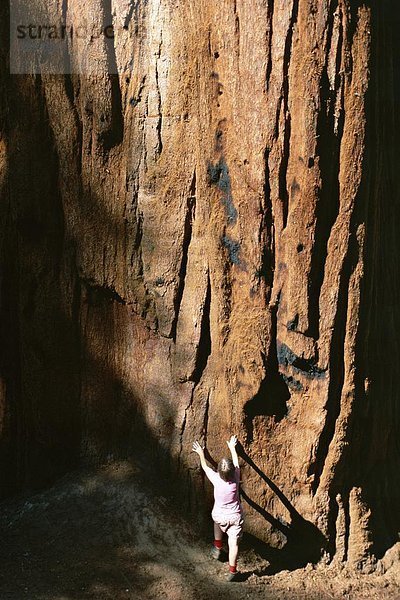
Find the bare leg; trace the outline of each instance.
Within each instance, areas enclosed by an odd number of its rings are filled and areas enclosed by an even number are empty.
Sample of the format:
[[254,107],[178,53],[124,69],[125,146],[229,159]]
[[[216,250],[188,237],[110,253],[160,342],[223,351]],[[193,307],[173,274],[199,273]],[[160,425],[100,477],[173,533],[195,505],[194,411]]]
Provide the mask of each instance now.
[[223,533],[221,529],[218,524],[214,522],[214,540],[222,540],[223,536]]
[[238,541],[236,538],[228,537],[229,555],[229,565],[232,567],[236,567],[237,562],[238,550],[239,550],[238,545]]

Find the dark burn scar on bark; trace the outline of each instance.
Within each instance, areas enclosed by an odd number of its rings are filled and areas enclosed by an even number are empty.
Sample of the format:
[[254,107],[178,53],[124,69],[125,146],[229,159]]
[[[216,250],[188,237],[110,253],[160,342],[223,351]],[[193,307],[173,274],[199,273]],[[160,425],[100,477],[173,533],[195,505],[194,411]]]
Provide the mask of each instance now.
[[222,236],[222,242],[223,246],[227,249],[230,262],[235,265],[242,266],[240,258],[240,243],[227,236]]
[[300,381],[291,376],[288,376],[282,373],[282,377],[284,381],[288,387],[289,388],[294,391],[302,391],[303,387]]
[[297,313],[292,319],[288,321],[286,326],[288,330],[292,331],[296,331],[297,329],[299,319],[299,315]]
[[221,157],[217,164],[208,164],[208,179],[209,185],[216,185],[221,192],[221,201],[225,209],[228,225],[234,225],[237,220],[237,211],[234,205],[232,196],[230,175],[228,167],[223,157]]
[[307,359],[298,356],[285,344],[277,341],[277,351],[278,361],[281,366],[286,367],[291,366],[295,373],[299,374],[309,379],[321,378],[325,377],[326,371],[316,366],[312,359]]
[[291,195],[292,196],[293,196],[298,192],[300,191],[300,186],[295,177],[293,180],[290,187]]

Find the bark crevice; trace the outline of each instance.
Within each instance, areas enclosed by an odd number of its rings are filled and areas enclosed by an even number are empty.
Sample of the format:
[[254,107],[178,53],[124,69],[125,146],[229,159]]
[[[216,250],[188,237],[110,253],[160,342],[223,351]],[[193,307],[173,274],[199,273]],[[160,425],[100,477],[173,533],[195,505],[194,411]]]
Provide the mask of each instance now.
[[184,292],[190,244],[192,239],[193,225],[195,219],[196,203],[196,171],[194,171],[188,197],[187,198],[182,247],[182,252],[181,263],[179,271],[177,288],[175,293],[174,304],[175,314],[171,330],[171,336],[175,343],[176,340],[177,326],[181,304]]
[[197,385],[200,381],[205,370],[211,353],[211,329],[210,320],[211,298],[211,285],[209,276],[208,275],[207,290],[204,305],[201,324],[201,332],[196,355],[196,363],[191,379]]

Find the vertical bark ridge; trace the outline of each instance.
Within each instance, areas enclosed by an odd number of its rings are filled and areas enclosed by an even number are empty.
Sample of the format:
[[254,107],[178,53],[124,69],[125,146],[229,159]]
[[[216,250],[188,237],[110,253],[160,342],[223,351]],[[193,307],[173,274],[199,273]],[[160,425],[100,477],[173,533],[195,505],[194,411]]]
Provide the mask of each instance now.
[[329,384],[327,392],[327,400],[324,409],[326,411],[325,424],[319,437],[315,463],[311,463],[308,472],[313,475],[312,489],[314,494],[317,490],[335,431],[335,426],[341,410],[341,402],[343,386],[345,378],[345,368],[344,363],[346,324],[348,304],[348,291],[350,278],[355,266],[355,250],[354,246],[357,242],[354,233],[350,237],[349,248],[342,267],[333,330],[333,334],[331,339],[329,373]]
[[[363,328],[363,350],[361,355],[365,372],[363,402],[358,409],[359,418],[355,421],[354,428],[359,444],[351,449],[351,459],[364,489],[364,496],[371,507],[370,527],[374,532],[374,547],[369,551],[379,557],[396,540],[392,533],[399,527],[398,512],[394,507],[399,502],[400,486],[398,470],[395,466],[399,452],[398,442],[399,396],[397,382],[399,358],[398,337],[392,333],[398,330],[399,276],[396,260],[399,250],[398,236],[395,232],[399,211],[399,192],[395,183],[399,153],[398,148],[399,120],[395,107],[400,96],[394,61],[400,49],[396,32],[400,16],[398,8],[390,4],[375,5],[372,9],[373,16],[371,66],[371,84],[368,105],[366,185],[365,184],[367,242],[365,259],[366,279],[361,316]],[[393,425],[382,435],[386,421],[390,421]],[[364,457],[363,461],[358,460],[357,452]]]

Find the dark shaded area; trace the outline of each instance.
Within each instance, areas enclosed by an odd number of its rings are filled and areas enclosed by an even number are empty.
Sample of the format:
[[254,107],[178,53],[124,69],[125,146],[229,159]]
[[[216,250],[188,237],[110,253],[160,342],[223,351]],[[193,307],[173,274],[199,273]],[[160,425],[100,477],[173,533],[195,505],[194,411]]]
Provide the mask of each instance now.
[[291,121],[290,113],[287,110],[287,98],[282,109],[280,110],[285,110],[285,124],[283,141],[283,154],[279,169],[279,198],[282,202],[283,222],[283,226],[286,228],[289,208],[289,195],[287,187],[287,174],[290,151]]
[[276,423],[280,421],[286,416],[288,411],[287,407],[287,403],[290,398],[290,393],[283,377],[280,373],[274,372],[266,376],[262,381],[258,392],[251,400],[247,402],[244,409],[247,434],[249,444],[253,439],[253,420],[257,415],[274,416]]
[[238,444],[238,454],[257,474],[261,480],[271,489],[288,511],[291,519],[289,524],[283,523],[272,515],[248,496],[245,491],[241,490],[241,497],[269,523],[276,530],[283,534],[286,539],[286,543],[282,549],[273,548],[251,535],[247,536],[251,543],[261,556],[270,562],[270,567],[262,574],[273,574],[283,569],[292,570],[303,567],[309,563],[315,564],[319,561],[326,546],[327,541],[319,529],[312,523],[303,518],[280,489],[255,463],[246,453],[242,445]]
[[127,304],[119,295],[115,290],[104,286],[101,286],[89,281],[81,279],[81,283],[86,289],[86,293],[87,303],[91,306],[99,306],[105,301],[110,303],[115,301],[123,305]]
[[287,403],[291,396],[284,377],[279,371],[278,355],[277,350],[277,308],[276,306],[271,309],[271,341],[267,359],[264,355],[265,370],[266,374],[260,385],[259,391],[251,400],[247,402],[244,408],[245,420],[245,428],[247,432],[247,440],[250,444],[253,439],[253,420],[256,415],[274,416],[276,422],[281,421],[287,414],[288,410]]
[[[57,597],[67,597],[72,600],[108,598],[134,600],[151,597],[151,590],[184,590],[188,598],[196,597],[200,588],[202,598],[214,598],[216,593],[223,595],[226,583],[215,578],[208,578],[192,568],[188,569],[185,554],[180,557],[162,544],[164,532],[157,526],[168,527],[178,524],[176,532],[182,546],[203,550],[205,561],[209,550],[204,541],[201,547],[191,524],[173,495],[165,495],[165,480],[155,482],[148,475],[148,463],[132,461],[132,471],[104,468],[101,473],[88,470],[70,473],[52,488],[34,496],[14,498],[12,502],[2,502],[0,557],[2,567],[0,571],[0,597],[9,600],[20,600],[25,597],[31,600],[52,600]],[[147,533],[148,545],[138,544],[137,538]],[[138,512],[138,502],[134,495],[142,495],[144,504]],[[169,576],[176,577],[180,587],[171,585]],[[160,570],[167,574],[164,582],[160,576]],[[152,521],[155,512],[160,522]],[[230,597],[235,598],[235,590],[230,590]],[[221,570],[226,571],[227,567],[221,565]]]
[[[104,317],[99,330],[99,338],[114,327],[113,315],[116,307],[129,311],[124,299],[113,289],[93,281],[80,279],[74,242],[65,228],[64,208],[60,194],[60,179],[69,177],[71,195],[79,194],[83,215],[89,230],[95,219],[97,228],[110,227],[116,237],[125,235],[124,224],[110,223],[110,217],[99,208],[100,204],[94,194],[82,193],[76,182],[76,163],[61,166],[49,120],[41,77],[11,77],[7,74],[6,57],[2,55],[1,71],[4,77],[0,92],[0,113],[2,132],[6,137],[9,164],[8,176],[2,189],[1,220],[2,231],[1,266],[1,363],[2,393],[0,409],[5,413],[0,432],[0,495],[7,496],[21,489],[37,489],[48,485],[83,461],[101,462],[111,455],[125,457],[132,451],[132,439],[138,421],[137,408],[131,396],[120,382],[108,379],[103,365],[97,366],[97,360],[86,348],[81,329],[81,318],[100,314]],[[90,397],[87,386],[82,399],[83,370],[86,384],[97,380],[99,392],[97,399]],[[68,83],[68,98],[73,98],[73,87]]]
[[[371,38],[370,81],[366,106],[366,147],[363,169],[363,178],[357,202],[358,220],[365,220],[365,274],[363,282],[359,333],[357,341],[356,385],[357,393],[354,413],[350,431],[351,444],[339,464],[337,478],[334,482],[334,491],[340,487],[360,486],[363,490],[363,499],[371,508],[369,526],[372,532],[373,545],[371,551],[379,558],[397,541],[400,528],[400,390],[399,386],[400,372],[400,270],[399,266],[400,248],[400,188],[399,184],[400,144],[400,116],[398,108],[400,103],[400,5],[393,0],[370,3],[372,19]],[[356,22],[356,6],[352,16]]]
[[181,264],[179,274],[179,283],[175,295],[174,302],[175,314],[171,330],[171,335],[174,341],[176,340],[176,332],[180,307],[184,291],[189,249],[192,237],[193,221],[194,223],[196,204],[196,171],[194,171],[187,201],[187,205],[184,226]]
[[[10,76],[7,72],[6,58],[3,54],[1,67],[2,79],[1,118],[8,149],[8,173],[2,193],[1,222],[2,226],[1,337],[1,376],[4,383],[3,407],[7,414],[1,433],[0,472],[0,495],[8,495],[25,486],[35,488],[49,483],[76,464],[79,458],[80,422],[79,362],[80,352],[75,294],[79,293],[74,283],[75,266],[65,252],[69,242],[64,239],[64,220],[59,188],[59,163],[54,151],[55,143],[50,128],[41,78]],[[70,320],[65,314],[67,305],[72,312]],[[3,6],[1,22],[7,23]]]
[[[344,107],[341,108],[339,116],[336,115],[336,99],[339,94],[343,95],[343,79],[344,75],[339,64],[335,65],[336,79],[334,89],[331,89],[327,71],[329,52],[327,52],[326,63],[322,72],[320,83],[320,98],[321,108],[318,114],[317,129],[316,133],[317,141],[316,155],[321,181],[321,187],[317,203],[315,217],[316,222],[308,289],[308,319],[309,325],[306,334],[317,340],[319,336],[319,299],[324,276],[324,268],[327,256],[327,246],[331,231],[339,212],[339,186],[340,148],[344,123]],[[330,8],[330,16],[328,20],[327,37],[331,41],[334,22],[334,16],[337,6],[337,2],[332,2]],[[343,40],[342,25],[340,23],[340,28],[337,57],[340,62]],[[314,159],[309,164],[310,169],[314,163]],[[329,41],[327,48],[331,47]]]
[[[330,488],[331,504],[329,530],[331,542],[328,550],[333,553],[336,528],[335,520],[337,513],[336,494],[341,494],[344,507],[346,535],[348,539],[350,525],[349,494],[353,487],[361,488],[361,501],[371,510],[367,525],[373,542],[368,552],[379,558],[398,540],[400,493],[400,415],[399,376],[400,354],[398,335],[400,328],[400,272],[399,268],[400,240],[398,233],[400,218],[400,197],[398,179],[400,122],[397,107],[400,100],[399,70],[400,42],[398,34],[400,26],[400,6],[389,0],[381,3],[371,3],[371,25],[370,81],[366,99],[366,141],[361,184],[356,200],[349,247],[339,291],[339,310],[336,320],[332,342],[330,371],[333,375],[329,390],[328,407],[331,418],[325,425],[318,450],[314,486],[316,490],[340,409],[340,392],[343,382],[343,350],[348,281],[359,253],[357,231],[360,224],[365,223],[364,260],[364,275],[361,288],[360,320],[356,340],[355,387],[354,403],[347,430],[347,443],[338,462]],[[352,31],[356,29],[358,1],[352,7],[351,15]]]
[[108,82],[111,89],[110,97],[111,99],[111,109],[109,114],[100,116],[101,128],[100,138],[104,149],[107,153],[113,146],[117,145],[122,141],[124,133],[124,122],[121,91],[118,72],[114,41],[115,34],[113,26],[113,21],[111,0],[103,0],[102,4],[103,8],[103,21],[104,41],[107,55],[108,65]]
[[266,92],[268,92],[270,80],[270,77],[272,69],[272,47],[273,25],[274,4],[274,0],[269,1],[267,7],[267,19],[268,23],[267,30],[267,38],[268,54],[266,72],[265,82],[265,86]]
[[200,380],[205,369],[211,352],[211,336],[210,319],[211,297],[211,285],[209,276],[208,275],[207,289],[205,301],[203,310],[201,326],[201,331],[199,343],[197,351],[196,361],[196,365],[191,379],[197,384]]
[[269,160],[270,149],[266,148],[264,152],[264,173],[263,216],[260,225],[260,231],[259,235],[262,251],[260,271],[256,276],[264,278],[267,288],[267,295],[266,302],[269,303],[271,296],[273,284],[275,264],[275,245],[273,221],[270,181]]

